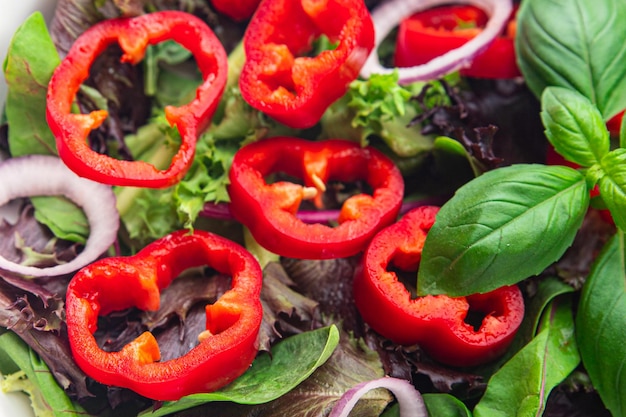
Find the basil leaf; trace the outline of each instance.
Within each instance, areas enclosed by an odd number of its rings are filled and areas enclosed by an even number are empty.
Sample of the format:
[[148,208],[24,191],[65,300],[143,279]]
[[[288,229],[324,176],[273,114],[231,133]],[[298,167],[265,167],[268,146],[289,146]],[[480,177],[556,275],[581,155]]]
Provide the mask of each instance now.
[[626,3],[622,0],[606,0],[599,2],[583,0],[525,0],[521,3],[517,18],[517,29],[515,43],[519,67],[527,84],[536,96],[540,97],[544,89],[549,86],[562,86],[579,92],[592,101],[598,108],[604,119],[608,120],[626,107],[626,58],[626,27],[623,23],[626,19]]
[[623,230],[626,230],[626,148],[619,148],[612,151],[602,159],[601,164],[602,174],[598,180],[598,186],[602,199],[611,213],[616,225]]
[[60,61],[58,54],[47,30],[43,15],[39,12],[34,12],[16,31],[11,41],[3,67],[8,89],[6,104],[6,117],[10,126],[9,133],[9,144],[11,155],[15,157],[27,154],[56,154],[55,140],[46,121],[46,99],[48,83],[54,70]]
[[[474,417],[540,416],[545,408],[550,391],[561,382],[578,366],[580,359],[576,343],[570,298],[562,298],[552,302],[542,321],[541,330],[537,336],[490,378],[484,395],[474,409]],[[518,378],[524,374],[523,381]]]
[[624,249],[625,245],[623,231],[619,233],[607,243],[593,265],[590,274],[583,287],[576,320],[577,339],[583,363],[594,386],[598,392],[604,404],[611,412],[614,417],[626,416],[626,373],[623,366],[626,361],[626,345],[623,338],[626,333],[626,272],[624,268],[626,260]]
[[559,258],[571,244],[588,208],[589,194],[583,175],[572,168],[561,166],[547,166],[535,164],[519,164],[490,171],[464,185],[439,211],[436,222],[427,235],[418,272],[417,290],[419,295],[444,293],[453,296],[458,296],[490,291],[502,286],[513,284],[539,273]]
[[609,133],[599,111],[588,99],[577,92],[563,87],[549,87],[544,90],[541,99],[542,108],[541,117],[546,130],[546,136],[558,153],[568,160],[584,167],[589,167],[599,162],[610,150],[610,140]]
[[266,403],[280,397],[290,391],[307,378],[329,358],[339,342],[339,332],[335,325],[292,336],[275,345],[272,349],[271,354],[265,353],[256,358],[251,367],[247,372],[225,388],[211,393],[189,395],[177,401],[164,403],[162,407],[157,410],[150,409],[139,414],[152,417],[164,416],[214,401],[227,401],[242,404],[259,404]]

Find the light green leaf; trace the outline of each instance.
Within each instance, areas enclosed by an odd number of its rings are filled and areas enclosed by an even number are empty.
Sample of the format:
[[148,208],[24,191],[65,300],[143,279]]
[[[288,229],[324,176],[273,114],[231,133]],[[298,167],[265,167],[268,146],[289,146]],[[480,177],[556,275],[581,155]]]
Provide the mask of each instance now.
[[542,110],[541,116],[546,132],[546,136],[557,152],[568,160],[584,167],[589,167],[599,162],[609,152],[610,146],[609,134],[601,115],[595,106],[586,98],[576,91],[561,87],[547,87],[541,97]]
[[40,12],[35,12],[16,31],[11,41],[3,68],[8,88],[6,104],[6,114],[7,120],[11,127],[9,131],[9,145],[11,154],[15,157],[27,154],[56,154],[55,140],[46,121],[46,97],[48,83],[54,70],[60,61],[58,54],[48,33],[43,16]]
[[63,239],[84,244],[89,234],[89,223],[85,214],[76,204],[64,197],[60,196],[59,197],[37,196],[30,199],[35,209],[35,217],[39,223],[45,224],[53,233],[57,237]]
[[271,354],[265,353],[258,357],[247,372],[225,388],[212,393],[191,395],[174,402],[167,402],[156,411],[146,410],[140,415],[154,417],[163,416],[214,401],[227,401],[242,404],[263,404],[280,397],[290,391],[307,378],[329,358],[339,342],[339,332],[335,325],[328,327],[292,336],[275,345],[272,349]]
[[540,97],[544,89],[549,86],[562,86],[579,92],[597,106],[606,121],[626,107],[626,51],[626,24],[626,2],[619,0],[590,1],[586,0],[524,0],[521,4],[517,17],[517,29],[515,41],[518,64],[526,82],[536,96]]
[[619,148],[612,151],[603,158],[601,162],[601,172],[602,174],[598,180],[598,185],[602,199],[611,213],[616,225],[626,231],[626,148]]
[[625,245],[623,231],[619,233],[607,243],[593,265],[589,276],[584,284],[577,313],[576,324],[577,339],[583,363],[595,388],[598,392],[604,404],[611,412],[614,417],[626,417],[626,374],[624,367],[626,360],[626,296]]
[[570,298],[561,298],[552,302],[543,317],[539,334],[490,378],[484,395],[474,409],[474,417],[540,416],[544,411],[550,391],[561,382],[578,366],[580,359],[576,343]]
[[546,166],[535,164],[519,164],[490,171],[464,185],[439,211],[436,222],[428,234],[425,242],[418,274],[417,290],[419,295],[444,293],[453,296],[459,296],[482,292],[488,292],[504,285],[514,284],[539,273],[559,258],[571,244],[588,208],[589,194],[583,175],[574,169],[562,166]]

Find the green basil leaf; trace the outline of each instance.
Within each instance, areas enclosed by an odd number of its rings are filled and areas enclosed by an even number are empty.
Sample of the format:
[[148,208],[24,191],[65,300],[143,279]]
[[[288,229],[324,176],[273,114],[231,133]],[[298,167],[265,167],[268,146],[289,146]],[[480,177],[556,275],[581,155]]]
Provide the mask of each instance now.
[[490,291],[504,285],[510,285],[537,274],[559,258],[571,244],[588,208],[589,194],[583,175],[572,168],[561,166],[547,166],[535,164],[518,164],[488,172],[464,185],[439,211],[436,222],[427,235],[418,272],[417,294],[445,294],[457,296]]
[[622,0],[606,0],[599,2],[583,0],[525,0],[521,3],[517,18],[517,29],[515,43],[519,67],[527,84],[536,96],[540,97],[544,89],[549,86],[560,86],[578,91],[593,102],[598,108],[604,119],[608,120],[626,107],[626,58],[626,27],[623,23],[626,19],[626,3]]
[[[571,299],[567,297],[553,301],[544,315],[539,334],[490,378],[484,395],[474,409],[474,417],[540,416],[545,408],[550,391],[567,377],[581,363],[576,343],[571,305]],[[524,374],[523,381],[518,377]]]
[[604,404],[611,412],[614,417],[626,417],[626,373],[623,366],[626,361],[626,345],[623,340],[626,333],[626,273],[624,266],[626,262],[624,236],[622,231],[607,243],[593,265],[590,274],[583,287],[576,317],[576,329],[577,339],[583,363],[594,386],[598,392]]
[[50,37],[42,14],[36,11],[16,31],[11,41],[3,67],[8,89],[6,104],[6,114],[7,120],[11,127],[9,131],[9,144],[11,155],[15,157],[27,154],[56,154],[55,140],[46,121],[46,97],[48,83],[54,70],[60,61],[58,54]]
[[599,162],[610,150],[610,140],[609,133],[599,111],[588,99],[577,92],[563,87],[549,87],[544,90],[541,99],[542,108],[541,117],[546,130],[546,136],[558,153],[568,160],[584,167],[589,167]]
[[612,151],[603,158],[601,162],[601,174],[598,180],[598,186],[602,199],[611,213],[616,225],[626,231],[626,148],[619,148]]
[[335,325],[292,336],[275,345],[272,349],[271,354],[265,353],[256,358],[251,367],[247,372],[225,388],[211,393],[189,395],[177,401],[164,403],[162,407],[157,410],[146,410],[140,414],[152,417],[165,416],[175,412],[184,410],[214,401],[227,401],[242,404],[263,404],[280,397],[290,391],[307,378],[318,368],[328,360],[339,342],[339,332]]

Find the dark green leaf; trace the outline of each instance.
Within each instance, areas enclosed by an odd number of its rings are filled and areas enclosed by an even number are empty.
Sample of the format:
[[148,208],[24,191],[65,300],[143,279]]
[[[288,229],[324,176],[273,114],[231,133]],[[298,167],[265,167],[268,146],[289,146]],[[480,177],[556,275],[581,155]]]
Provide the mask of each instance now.
[[541,96],[544,89],[549,86],[561,86],[578,91],[596,105],[606,121],[626,107],[626,58],[626,27],[623,23],[626,19],[626,3],[622,0],[607,0],[596,2],[585,0],[523,0],[517,17],[516,51],[520,68],[528,85],[537,97]]
[[423,397],[424,401],[430,416],[445,417],[471,417],[472,415],[463,402],[462,402],[452,395],[446,394],[424,394]]
[[584,167],[589,167],[599,162],[609,151],[610,145],[609,134],[601,115],[593,104],[578,92],[562,87],[547,87],[541,97],[542,103],[541,117],[546,130],[546,136],[557,151],[568,160]]
[[46,121],[46,98],[48,82],[54,70],[60,61],[56,50],[48,33],[42,13],[34,12],[18,29],[12,39],[4,65],[4,71],[8,89],[6,104],[6,117],[11,127],[9,131],[9,144],[12,157],[28,154],[56,154],[56,148],[55,141]]
[[602,175],[598,181],[598,185],[602,199],[611,213],[616,225],[626,231],[626,148],[619,148],[612,151],[603,158],[601,162]]
[[570,298],[562,298],[552,302],[543,317],[539,334],[491,377],[484,395],[474,409],[474,417],[541,416],[545,407],[550,391],[561,382],[578,366],[580,359],[576,343]]
[[621,231],[617,236],[609,241],[595,262],[583,288],[576,319],[576,332],[583,363],[593,384],[603,401],[614,417],[626,417],[626,373],[623,368],[626,361],[626,273],[624,266],[626,261],[624,237]]
[[576,233],[581,225],[589,203],[589,193],[582,174],[568,167],[519,164],[490,171],[464,185],[439,211],[436,223],[427,235],[418,272],[417,288],[420,295],[445,293],[454,296],[490,291],[504,285],[513,284],[539,273],[559,258],[571,244]]
[[247,372],[228,386],[216,392],[205,394],[198,394],[187,396],[176,402],[167,402],[156,411],[146,410],[142,415],[153,417],[164,416],[174,412],[184,410],[214,401],[227,401],[242,404],[262,404],[273,400],[289,392],[306,379],[330,357],[339,341],[339,333],[335,325],[325,328],[292,336],[274,346],[271,354],[265,353],[258,357]]

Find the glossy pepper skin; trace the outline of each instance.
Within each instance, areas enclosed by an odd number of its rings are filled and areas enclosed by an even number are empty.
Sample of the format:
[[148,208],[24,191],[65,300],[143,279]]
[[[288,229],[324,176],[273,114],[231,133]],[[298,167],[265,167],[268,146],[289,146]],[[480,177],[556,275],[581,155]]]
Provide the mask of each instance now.
[[[471,5],[451,5],[437,7],[419,12],[401,21],[398,30],[395,58],[395,65],[401,67],[408,67],[424,64],[435,58],[461,46],[477,35],[487,22],[488,16],[480,9]],[[498,79],[504,79],[518,77],[521,73],[517,65],[514,44],[514,19],[509,24],[507,32],[498,37],[480,54],[476,56],[469,67],[460,70],[461,74],[470,77]]]
[[[315,142],[291,137],[276,137],[255,142],[245,146],[236,153],[230,171],[228,190],[231,202],[230,209],[233,216],[247,227],[260,245],[275,253],[283,256],[306,259],[325,259],[350,256],[362,251],[377,231],[395,221],[402,202],[404,187],[403,179],[397,167],[381,152],[369,147],[364,148],[351,141],[336,139]],[[324,184],[331,180],[346,182],[365,181],[373,190],[371,195],[363,194],[354,195],[346,200],[341,209],[337,228],[320,223],[306,224],[297,218],[296,213],[307,192],[317,188],[318,196]],[[268,184],[264,178],[279,171],[304,180],[304,186],[285,181]]]
[[[370,15],[362,0],[263,0],[257,9],[248,26],[243,40],[246,60],[241,73],[239,84],[243,98],[253,107],[267,114],[282,123],[293,128],[307,128],[316,124],[329,105],[344,95],[350,82],[356,79],[367,57],[374,46],[374,26]],[[326,35],[332,43],[338,43],[334,50],[326,50],[313,57],[305,56],[311,51],[313,42],[322,35]]]
[[211,3],[217,11],[226,15],[236,21],[243,21],[250,18],[253,14],[258,6],[261,0],[212,0]]
[[[176,11],[162,11],[148,14],[133,18],[121,18],[102,21],[80,35],[53,74],[48,86],[47,103],[47,121],[55,137],[58,153],[67,166],[80,176],[111,185],[162,188],[174,185],[185,175],[193,160],[198,135],[207,127],[223,92],[227,77],[227,57],[224,49],[216,36],[204,22],[190,14]],[[100,126],[108,116],[106,110],[97,110],[87,114],[72,114],[71,109],[74,98],[82,82],[88,78],[90,68],[95,59],[111,44],[118,43],[124,52],[120,61],[136,64],[142,60],[147,46],[172,39],[193,53],[204,81],[197,89],[196,96],[191,102],[181,107],[166,106],[165,115],[170,124],[177,127],[181,137],[180,147],[166,170],[160,170],[147,162],[119,160],[93,151],[88,145],[87,138],[90,132]]]
[[[134,256],[105,258],[82,269],[70,281],[66,298],[66,317],[70,346],[76,362],[87,375],[104,384],[128,388],[143,396],[157,400],[176,400],[185,395],[213,391],[229,383],[245,372],[257,354],[257,337],[263,314],[260,298],[262,274],[259,264],[250,253],[232,241],[197,229],[192,235],[187,231],[174,232],[148,245]],[[143,310],[155,310],[159,308],[160,292],[185,269],[207,265],[218,271],[232,276],[232,287],[214,303],[206,306],[206,331],[199,335],[199,344],[181,357],[161,362],[157,341],[149,331],[144,333],[117,352],[106,352],[99,347],[93,335],[97,328],[98,316],[133,307]]]
[[[397,222],[378,233],[369,244],[355,273],[354,286],[354,297],[356,305],[366,323],[378,333],[398,344],[406,345],[419,344],[433,359],[448,365],[465,367],[487,363],[501,355],[510,344],[524,317],[524,301],[518,286],[507,286],[488,293],[456,298],[441,295],[413,298],[403,283],[398,280],[397,274],[388,268],[392,264],[400,270],[417,271],[427,233],[434,223],[438,207],[424,206],[409,211]],[[465,320],[470,311],[485,315],[477,330]]]

